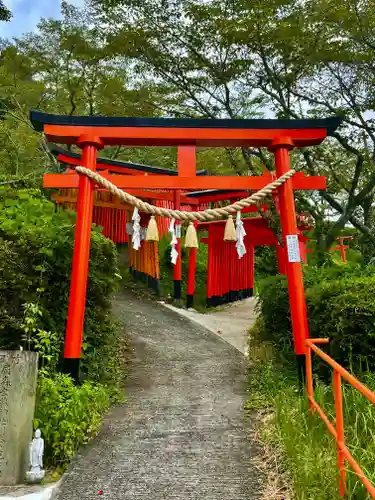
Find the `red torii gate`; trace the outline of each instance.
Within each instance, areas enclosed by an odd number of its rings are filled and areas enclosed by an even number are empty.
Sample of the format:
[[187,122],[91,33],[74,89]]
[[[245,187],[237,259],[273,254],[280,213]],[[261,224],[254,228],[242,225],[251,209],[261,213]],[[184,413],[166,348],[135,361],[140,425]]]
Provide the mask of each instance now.
[[[254,268],[255,246],[274,246],[277,250],[279,273],[286,274],[287,256],[283,250],[274,231],[270,228],[267,220],[260,216],[241,218],[247,235],[243,238],[247,253],[239,260],[234,243],[224,241],[225,220],[205,222],[198,223],[198,229],[208,230],[208,238],[200,238],[200,242],[208,244],[207,293],[207,306],[214,306],[252,296],[254,289]],[[301,261],[306,263],[306,252],[305,243],[307,239],[302,231],[308,228],[302,226],[297,229],[298,242],[300,251]],[[187,307],[191,307],[193,303],[194,288],[189,290],[188,286]],[[218,266],[223,266],[222,272],[218,272]]]
[[[175,178],[162,175],[146,176],[103,175],[119,188],[146,189],[213,189],[258,190],[271,181],[271,174],[264,174],[258,177],[196,176],[196,147],[266,147],[274,153],[277,177],[290,170],[289,150],[319,144],[341,124],[340,117],[312,120],[278,120],[256,119],[252,120],[206,119],[127,118],[92,116],[63,116],[31,111],[30,118],[36,130],[44,132],[48,141],[65,144],[75,144],[82,148],[82,164],[95,172],[97,151],[106,146],[120,145],[133,146],[178,146],[178,174]],[[53,174],[44,174],[44,186],[48,188],[79,188],[76,229],[64,356],[65,360],[65,371],[78,378],[84,318],[89,256],[94,187],[94,183],[86,176]],[[306,340],[308,336],[308,328],[302,271],[298,250],[297,229],[293,189],[325,189],[324,177],[306,177],[302,174],[297,174],[279,187],[280,212],[284,245],[288,250],[287,274],[294,342],[298,371],[301,377],[305,368]]]
[[[152,204],[159,203],[164,206],[177,209],[189,207],[199,210],[202,206],[200,200],[197,200],[193,193],[188,198],[186,193],[182,193],[178,190],[171,191],[166,189],[155,191],[135,189],[127,189],[128,193],[143,199]],[[162,175],[175,176],[179,173],[175,170],[127,162],[98,157],[96,163],[96,169],[101,172],[125,175]],[[57,159],[61,163],[65,164],[70,168],[77,166],[82,164],[82,157],[78,154],[64,149],[53,144],[49,143],[48,146],[50,151]],[[101,212],[96,211],[94,207],[94,222],[103,226],[103,233],[115,241],[113,236],[116,232],[111,231],[108,227],[113,218],[102,214]],[[182,277],[181,260],[180,255],[174,267],[174,298],[181,299],[181,278]],[[93,205],[97,205],[99,209],[110,210],[110,206],[118,211],[122,210],[122,222],[124,222],[125,211],[132,208],[117,201],[116,205],[95,201]],[[67,203],[71,206],[77,204],[77,196],[75,193],[78,190],[73,190],[74,196],[70,196],[55,194],[51,197],[58,203]],[[159,232],[164,232],[168,231],[169,222],[164,218],[158,218]],[[249,195],[246,191],[233,193],[239,198]],[[192,249],[190,252],[189,264],[193,262],[196,250]],[[126,224],[122,223],[120,238],[122,242]],[[205,170],[196,171],[196,176],[206,175],[209,173]],[[180,254],[179,240],[178,238],[178,253]],[[74,173],[73,169],[64,173]],[[99,188],[95,192],[106,191]],[[212,195],[207,198],[216,198]],[[67,190],[70,195],[72,190]],[[104,219],[104,224],[99,223]],[[215,191],[216,196],[219,192]]]
[[336,238],[336,240],[340,244],[336,246],[331,249],[331,251],[335,251],[339,250],[340,252],[341,259],[343,263],[347,263],[346,254],[346,250],[350,248],[349,244],[345,244],[345,240],[351,241],[355,238],[352,236],[341,236]]
[[[275,235],[263,217],[243,219],[247,235],[244,242],[248,253],[239,261],[234,244],[223,241],[225,221],[213,221],[198,224],[198,228],[209,228],[209,238],[200,238],[200,242],[208,243],[207,296],[207,304],[210,306],[245,298],[252,295],[254,286],[254,246],[259,245],[278,245],[279,269],[284,275],[286,256]],[[103,227],[103,233],[118,245],[129,241],[124,224],[132,218],[127,217],[132,207],[123,203],[104,189],[96,187],[95,194],[93,221]],[[158,258],[154,262],[153,257],[157,245],[142,246],[139,251],[132,252],[129,246],[129,269],[134,279],[146,280],[153,291],[158,293],[159,289]],[[210,204],[224,201],[232,203],[248,196],[248,191],[218,190],[201,190],[181,194],[181,204],[183,209],[203,210]],[[177,171],[163,168],[106,158],[97,157],[97,170],[124,175],[153,175],[158,174],[177,175]],[[73,173],[72,167],[82,163],[81,155],[49,143],[49,150],[61,164],[68,165],[65,174]],[[170,208],[174,206],[172,192],[164,190],[160,192],[141,190],[131,192],[153,204],[161,204]],[[194,303],[196,256],[196,249],[190,249],[188,258],[187,307],[192,307]],[[76,209],[78,190],[63,190],[51,196],[58,203]],[[302,262],[306,262],[305,238],[299,227],[298,235]],[[169,223],[168,218],[158,217],[159,234],[168,231]],[[242,210],[242,214],[267,210],[268,206],[264,204],[259,207],[252,205]],[[173,296],[178,299],[182,296],[179,276]],[[197,175],[208,175],[207,170],[197,171]],[[301,213],[297,218],[299,222],[305,216]],[[220,263],[221,267],[219,275],[217,267]],[[141,214],[146,216],[144,222],[150,218],[146,214]],[[304,224],[302,229],[311,229]],[[277,203],[276,193],[274,197]]]
[[[96,186],[95,195],[93,221],[103,227],[103,234],[111,239],[117,244],[124,243],[128,240],[125,227],[126,221],[126,213],[134,208],[123,203],[117,198],[113,199],[113,194],[109,198],[104,196],[111,193]],[[129,162],[98,157],[96,165],[97,171],[122,175],[136,175],[140,176],[157,175],[163,175],[176,176],[178,172],[174,170]],[[128,189],[129,193],[153,204],[168,205],[174,205],[174,193],[168,190],[148,191],[144,189]],[[66,165],[65,175],[74,173],[74,167],[83,163],[80,155],[49,143],[48,148],[60,163]],[[78,197],[78,190],[67,189],[52,195],[53,201],[75,209]],[[197,210],[199,203],[195,198],[187,198],[183,192],[180,196],[181,203],[191,205]],[[159,233],[167,232],[168,224],[164,223],[164,218],[158,218]],[[198,176],[208,174],[207,170],[201,170],[196,172]]]

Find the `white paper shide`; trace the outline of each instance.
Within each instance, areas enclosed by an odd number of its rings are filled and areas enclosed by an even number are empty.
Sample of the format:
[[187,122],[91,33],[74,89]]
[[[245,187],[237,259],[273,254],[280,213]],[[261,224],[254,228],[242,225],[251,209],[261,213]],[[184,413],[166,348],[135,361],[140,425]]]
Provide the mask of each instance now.
[[141,244],[141,234],[140,217],[139,212],[137,207],[135,207],[134,210],[132,218],[133,224],[133,228],[132,241],[134,250],[138,250],[140,248]]
[[169,229],[169,231],[172,237],[171,244],[171,264],[176,265],[178,257],[178,252],[176,246],[178,243],[176,227],[175,220],[171,218]]
[[246,235],[246,231],[245,231],[243,222],[241,219],[241,212],[239,211],[237,212],[236,221],[236,247],[238,255],[238,258],[241,259],[246,253],[246,248],[244,242],[244,238]]

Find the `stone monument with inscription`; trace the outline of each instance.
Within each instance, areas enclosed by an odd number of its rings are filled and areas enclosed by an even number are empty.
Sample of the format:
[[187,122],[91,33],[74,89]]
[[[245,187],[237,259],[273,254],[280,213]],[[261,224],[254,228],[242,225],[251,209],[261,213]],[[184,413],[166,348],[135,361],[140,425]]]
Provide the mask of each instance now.
[[29,463],[29,444],[32,436],[38,364],[38,353],[23,351],[0,351],[0,486],[10,486],[24,482]]

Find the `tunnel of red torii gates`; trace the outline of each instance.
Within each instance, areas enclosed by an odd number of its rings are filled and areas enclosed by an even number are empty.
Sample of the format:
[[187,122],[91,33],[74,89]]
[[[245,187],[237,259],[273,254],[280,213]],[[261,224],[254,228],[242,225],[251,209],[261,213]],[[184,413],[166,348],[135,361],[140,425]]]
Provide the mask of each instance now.
[[[266,219],[261,217],[242,218],[246,233],[245,240],[246,254],[239,260],[234,243],[224,241],[224,231],[225,221],[211,221],[198,224],[198,228],[207,232],[209,236],[200,238],[200,242],[208,245],[207,280],[207,306],[215,306],[253,296],[254,286],[254,250],[256,246],[276,246],[278,265],[280,274],[286,274],[285,252],[273,230],[269,227]],[[131,222],[131,213],[128,206],[113,197],[108,191],[96,189],[95,194],[93,214],[93,222],[103,228],[103,234],[119,245],[131,243],[131,237],[128,233],[126,224]],[[158,248],[154,243],[143,240],[140,249],[135,252],[129,247],[129,269],[134,279],[146,282],[153,291],[160,293],[160,274]],[[224,201],[233,202],[249,195],[248,191],[216,190],[181,191],[181,208],[185,210],[204,209],[210,205],[215,206]],[[97,161],[97,170],[125,175],[154,175],[158,174],[177,175],[177,171],[99,157]],[[194,306],[195,282],[195,252],[190,250],[187,255],[188,263],[188,279],[186,284],[174,284],[175,299],[181,298],[181,288],[187,284],[187,307]],[[82,163],[81,156],[50,143],[49,149],[59,162],[67,166],[66,174],[72,173],[71,168]],[[153,204],[166,207],[173,207],[173,192],[166,190],[152,193],[139,190],[136,195]],[[301,258],[307,264],[306,237],[303,232],[311,229],[306,214],[298,214],[297,219],[298,225],[297,229]],[[78,190],[61,190],[51,196],[57,204],[76,210]],[[169,227],[169,219],[162,217],[157,218],[159,234],[167,234]],[[241,213],[257,212],[258,208],[252,206]],[[200,170],[196,175],[207,175],[206,170]],[[142,217],[143,226],[147,225],[148,217]],[[263,204],[259,209],[267,210],[267,206]],[[323,179],[320,187],[326,186]],[[180,276],[176,276],[176,281],[180,282]]]
[[[266,172],[259,176],[222,176],[196,175],[196,148],[221,147],[265,147],[274,154],[276,179],[290,172],[290,150],[318,145],[340,125],[341,118],[294,120],[256,119],[192,119],[85,116],[63,116],[31,111],[30,118],[35,129],[43,133],[49,143],[76,145],[82,149],[82,156],[78,161],[89,171],[100,171],[101,176],[119,189],[154,201],[172,204],[173,208],[179,210],[184,206],[197,208],[199,203],[210,203],[214,200],[190,196],[191,191],[224,190],[238,194],[258,191],[275,179],[275,173]],[[105,202],[106,193],[88,176],[70,169],[66,174],[44,174],[44,187],[60,190],[76,190],[76,206],[77,214],[64,355],[66,372],[77,378],[81,353],[89,259],[91,228],[95,204]],[[298,172],[283,181],[277,191],[277,200],[282,232],[282,244],[288,287],[294,342],[298,371],[301,378],[305,368],[306,340],[309,336],[294,197],[294,190],[325,189],[324,177],[305,176],[303,172]],[[138,169],[128,169],[125,175],[114,169],[120,165],[103,165],[97,159],[97,151],[107,146],[144,147],[177,147],[177,173],[153,172],[143,172]],[[175,296],[181,289],[181,258],[180,239],[176,247],[180,256],[174,268]],[[140,259],[149,260],[146,254],[142,256],[139,252],[130,252],[137,268]],[[208,234],[220,227],[221,223],[209,225]],[[190,248],[191,262],[195,263],[196,248]],[[254,233],[262,234],[259,227]],[[237,264],[239,259],[229,259]],[[262,227],[263,235],[268,230]],[[227,194],[225,199],[232,200]],[[222,270],[223,262],[218,269]],[[249,224],[245,218],[244,224]]]

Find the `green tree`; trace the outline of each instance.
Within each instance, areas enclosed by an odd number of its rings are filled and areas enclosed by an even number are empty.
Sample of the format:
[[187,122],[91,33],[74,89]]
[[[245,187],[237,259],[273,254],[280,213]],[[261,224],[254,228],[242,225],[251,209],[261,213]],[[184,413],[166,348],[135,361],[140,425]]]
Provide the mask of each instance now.
[[[177,102],[178,98],[170,95],[169,90],[150,80],[146,80],[135,71],[133,59],[122,51],[123,43],[119,38],[115,44],[113,39],[105,40],[101,26],[89,10],[79,9],[63,1],[62,8],[62,20],[41,20],[37,32],[26,35],[13,42],[4,43],[2,54],[3,65],[0,70],[0,94],[1,112],[6,119],[0,124],[2,159],[0,170],[6,180],[18,175],[30,175],[30,163],[38,179],[43,171],[56,168],[41,137],[31,129],[27,117],[29,108],[37,108],[50,112],[72,115],[103,115],[158,116],[168,114],[165,105],[166,97],[170,108],[173,99]],[[170,168],[176,167],[176,148],[118,148],[107,148],[103,153],[109,157]],[[229,169],[234,162],[230,155],[205,150],[199,156],[199,167],[214,169],[216,164]],[[172,109],[168,115],[173,116]]]
[[341,114],[344,118],[344,126],[334,134],[335,141],[328,142],[323,147],[302,151],[300,162],[311,173],[324,173],[330,180],[330,191],[320,193],[324,198],[339,214],[338,221],[327,239],[327,248],[331,244],[336,232],[349,221],[373,240],[372,204],[374,197],[375,177],[374,173],[375,129],[374,115],[371,111],[374,103],[375,17],[369,2],[324,1],[305,2],[302,6],[295,2],[268,2],[267,16],[256,25],[257,38],[246,44],[250,50],[257,53],[260,62],[255,77],[255,83],[268,97],[278,116],[297,118],[305,116],[325,116],[329,114]]
[[22,180],[40,180],[40,172],[51,164],[51,159],[46,156],[45,144],[33,130],[27,118],[28,107],[38,107],[42,97],[44,88],[42,82],[32,79],[33,73],[31,62],[12,45],[4,43],[1,51],[0,81],[0,182],[4,183],[15,182]]
[[8,21],[10,20],[12,15],[10,10],[6,7],[2,0],[0,0],[0,21]]
[[[295,166],[311,173],[328,175],[329,190],[320,194],[338,218],[327,236],[325,245],[328,249],[338,231],[349,221],[373,242],[375,234],[372,219],[372,205],[375,184],[374,163],[374,115],[370,111],[374,106],[374,49],[375,17],[369,1],[319,0],[300,3],[295,0],[236,0],[232,2],[217,0],[176,0],[168,2],[161,0],[146,1],[128,0],[91,0],[101,20],[112,26],[107,39],[135,60],[138,70],[146,78],[158,82],[166,97],[166,108],[176,113],[213,117],[252,117],[264,113],[281,118],[317,117],[338,114],[344,115],[344,125],[335,135],[334,139],[326,142],[322,147],[296,153],[293,159]],[[272,168],[271,160],[262,150],[243,150],[249,171],[258,172],[256,160],[261,160],[267,168]],[[314,197],[309,200],[314,204]]]
[[[94,115],[92,114],[138,116],[155,114],[155,107],[150,107],[149,102],[154,102],[152,86],[144,86],[130,77],[129,65],[126,59],[113,53],[111,47],[104,43],[101,32],[88,11],[78,9],[63,1],[62,8],[63,19],[59,20],[41,20],[37,32],[28,34],[12,42],[3,41],[0,49],[2,62],[0,69],[0,114],[3,118],[0,122],[0,175],[5,183],[28,179],[40,180],[42,172],[57,168],[53,158],[49,155],[47,146],[42,136],[34,132],[28,119],[29,108],[37,108],[48,112],[72,115]],[[130,151],[123,148],[106,149],[109,157],[148,163],[164,164],[169,152],[165,150],[136,150]]]

